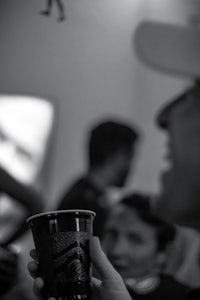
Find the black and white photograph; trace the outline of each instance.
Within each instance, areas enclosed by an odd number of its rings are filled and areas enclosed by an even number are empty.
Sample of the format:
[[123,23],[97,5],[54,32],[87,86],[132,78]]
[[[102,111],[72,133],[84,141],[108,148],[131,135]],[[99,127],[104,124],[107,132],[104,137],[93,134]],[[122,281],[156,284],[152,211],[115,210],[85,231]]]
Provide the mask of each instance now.
[[200,300],[200,0],[0,0],[0,226],[0,300]]

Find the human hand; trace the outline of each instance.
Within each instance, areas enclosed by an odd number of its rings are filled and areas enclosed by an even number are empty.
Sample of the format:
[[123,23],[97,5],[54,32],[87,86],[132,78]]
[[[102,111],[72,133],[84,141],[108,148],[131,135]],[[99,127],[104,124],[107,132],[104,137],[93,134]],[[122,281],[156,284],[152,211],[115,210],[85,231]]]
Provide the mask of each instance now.
[[[99,279],[92,277],[91,287],[92,291],[92,300],[132,300],[121,277],[111,264],[102,250],[98,237],[92,237],[89,242],[90,250],[90,255],[93,266],[99,275]],[[35,250],[32,250],[30,254],[34,260],[28,264],[28,269],[30,274],[34,279],[34,291],[37,296],[41,299],[41,292],[44,285],[43,278],[37,277],[38,269],[38,265]],[[51,297],[47,300],[56,300],[55,298]]]
[[92,299],[95,300],[132,300],[122,278],[118,272],[114,268],[106,256],[102,249],[98,237],[93,237],[90,241],[90,255],[93,266],[99,275],[99,279],[92,277]]
[[[38,298],[42,300],[43,299],[42,294],[42,290],[44,286],[44,282],[42,278],[38,276],[38,261],[35,248],[30,251],[30,255],[33,259],[33,261],[29,262],[27,267],[29,272],[29,273],[34,280],[34,284],[33,289],[34,293]],[[55,300],[54,298],[50,298],[49,300]]]

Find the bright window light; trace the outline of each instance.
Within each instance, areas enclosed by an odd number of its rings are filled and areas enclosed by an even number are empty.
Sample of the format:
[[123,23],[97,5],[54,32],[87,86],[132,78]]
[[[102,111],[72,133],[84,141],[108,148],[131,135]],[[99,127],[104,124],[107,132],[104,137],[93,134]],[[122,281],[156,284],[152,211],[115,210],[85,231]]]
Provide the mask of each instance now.
[[54,115],[53,107],[49,100],[29,96],[13,95],[1,95],[0,98],[0,165],[19,181],[28,184],[33,183],[41,168],[43,161],[47,143],[50,132],[52,127]]

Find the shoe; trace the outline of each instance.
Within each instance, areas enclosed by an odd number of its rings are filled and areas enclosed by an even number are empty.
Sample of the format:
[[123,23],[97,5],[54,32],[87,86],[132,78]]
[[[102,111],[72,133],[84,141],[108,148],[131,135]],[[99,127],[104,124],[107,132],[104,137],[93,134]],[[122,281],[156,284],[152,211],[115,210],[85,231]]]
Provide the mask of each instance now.
[[59,17],[58,21],[60,22],[65,21],[66,17],[65,19],[65,15],[63,15]]
[[40,14],[43,15],[47,16],[50,15],[50,12],[47,10],[43,11],[40,11]]

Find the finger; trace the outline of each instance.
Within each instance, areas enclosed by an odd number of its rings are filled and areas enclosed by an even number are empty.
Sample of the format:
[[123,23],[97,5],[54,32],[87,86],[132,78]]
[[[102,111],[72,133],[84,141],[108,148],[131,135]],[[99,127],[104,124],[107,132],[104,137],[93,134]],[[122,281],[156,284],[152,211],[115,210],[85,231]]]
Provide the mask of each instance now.
[[102,285],[102,281],[94,277],[92,277],[91,280],[91,286],[97,288],[98,288]]
[[35,260],[39,259],[37,257],[36,250],[34,249],[33,248],[30,252],[31,259],[32,258]]
[[124,284],[118,284],[117,286],[112,282],[104,284],[104,282],[103,282],[98,279],[94,277],[92,277],[91,282],[92,293],[92,297],[91,300],[101,299],[106,300],[118,299],[119,300],[131,300],[131,298]]
[[121,280],[121,278],[117,271],[114,268],[107,258],[105,254],[101,248],[100,242],[98,237],[92,237],[90,240],[90,254],[91,260],[95,268],[99,274],[101,278],[102,279],[117,280]]
[[38,266],[36,262],[34,261],[32,261],[28,263],[27,267],[30,274],[32,278],[36,278],[38,274]]
[[37,277],[34,282],[34,285],[33,290],[36,296],[39,296],[37,297],[41,296],[41,291],[44,285],[44,283],[42,279],[43,278]]

